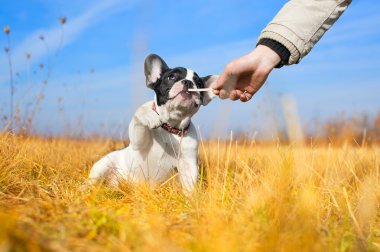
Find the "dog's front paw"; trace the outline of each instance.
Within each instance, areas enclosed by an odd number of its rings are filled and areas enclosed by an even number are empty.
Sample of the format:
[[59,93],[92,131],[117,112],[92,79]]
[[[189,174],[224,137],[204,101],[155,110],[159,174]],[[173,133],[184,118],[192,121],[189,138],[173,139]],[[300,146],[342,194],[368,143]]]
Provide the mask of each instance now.
[[147,118],[147,122],[146,125],[147,125],[149,129],[155,129],[161,126],[162,124],[162,123],[157,115],[157,117],[150,116],[152,117]]
[[162,122],[160,120],[158,116],[152,115],[148,115],[150,116],[141,116],[137,118],[140,123],[150,129],[155,129],[161,126]]

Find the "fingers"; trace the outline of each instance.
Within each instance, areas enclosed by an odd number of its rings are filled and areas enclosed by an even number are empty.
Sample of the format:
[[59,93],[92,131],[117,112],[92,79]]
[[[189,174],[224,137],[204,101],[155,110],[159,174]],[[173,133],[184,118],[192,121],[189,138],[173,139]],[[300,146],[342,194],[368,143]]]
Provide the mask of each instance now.
[[218,79],[211,87],[214,89],[214,93],[222,99],[241,100],[239,101],[245,102],[249,101],[258,90],[259,90],[266,80],[273,67],[274,62],[270,64],[265,62],[268,53],[266,48],[260,48],[260,50],[255,49],[253,52],[242,57],[232,61],[227,65]]
[[230,93],[229,98],[234,101],[234,100],[238,100],[243,93],[243,91],[239,90],[232,90]]
[[247,81],[245,82],[237,83],[237,86],[244,86],[244,90],[245,92],[241,94],[239,98],[241,102],[246,102],[250,100],[255,94],[263,85],[267,79],[268,76],[270,72],[258,68],[253,72],[248,85],[247,86]]
[[222,73],[218,78],[217,82],[210,86],[214,89],[219,90],[223,89],[227,91],[228,93],[235,89],[237,80],[238,80],[240,74],[248,70],[249,68],[249,64],[247,64],[246,56],[237,59],[229,63],[225,68]]
[[246,87],[244,92],[243,92],[238,96],[238,100],[239,98],[241,102],[246,102],[250,100],[256,92],[256,90],[251,86],[247,86],[249,87]]
[[222,99],[227,99],[229,96],[229,94],[226,90],[222,89],[220,90],[219,91],[219,98]]
[[246,102],[250,100],[253,96],[254,95],[248,92],[245,92],[243,93],[239,96],[240,101],[242,102]]
[[245,91],[240,94],[238,100],[239,98],[241,102],[246,102],[252,99],[252,98],[261,87],[264,83],[265,82],[258,82],[254,81],[255,84],[251,84],[245,87]]
[[223,83],[221,85],[220,92],[223,91],[222,93],[226,93],[225,94],[227,97],[231,94],[229,93],[235,89],[238,78],[238,75],[231,75],[227,78],[223,79],[225,77],[222,77],[222,79],[218,78],[217,85],[219,85],[219,83]]
[[244,80],[238,80],[235,85],[235,89],[230,90],[226,89],[214,90],[214,93],[218,94],[220,99],[226,99],[228,98],[234,101],[240,99],[240,101],[245,102],[249,101],[253,96],[261,87],[264,83],[266,79],[267,78],[260,78],[262,77],[255,74],[254,73],[251,80],[242,79]]

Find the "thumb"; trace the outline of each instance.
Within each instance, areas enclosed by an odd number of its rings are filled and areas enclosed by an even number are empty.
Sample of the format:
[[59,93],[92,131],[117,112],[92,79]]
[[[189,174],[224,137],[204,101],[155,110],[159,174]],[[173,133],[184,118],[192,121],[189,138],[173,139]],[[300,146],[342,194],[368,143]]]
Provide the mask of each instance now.
[[221,76],[218,80],[217,85],[220,85],[220,89],[223,89],[229,93],[234,89],[235,89],[237,82],[239,76],[237,75],[223,75],[225,76]]
[[248,55],[244,56],[239,58],[232,61],[226,66],[216,82],[213,87],[215,89],[222,89],[231,90],[235,88],[236,86],[237,81],[241,73],[245,72],[249,70],[250,70],[250,65],[248,59],[247,61]]

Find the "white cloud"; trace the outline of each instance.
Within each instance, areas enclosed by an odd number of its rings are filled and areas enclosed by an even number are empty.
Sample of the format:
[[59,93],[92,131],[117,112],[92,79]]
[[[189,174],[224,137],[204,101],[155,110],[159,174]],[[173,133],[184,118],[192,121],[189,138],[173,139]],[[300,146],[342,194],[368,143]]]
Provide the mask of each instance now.
[[[31,59],[31,63],[36,62],[43,58],[48,56],[48,50],[41,40],[39,39],[40,35],[43,35],[49,48],[50,54],[54,54],[59,48],[62,48],[76,40],[80,35],[84,31],[109,15],[121,9],[125,11],[125,5],[130,7],[133,5],[133,1],[121,0],[108,0],[106,1],[98,1],[94,4],[86,9],[83,13],[73,18],[69,18],[67,23],[62,28],[58,23],[51,28],[43,28],[35,30],[22,41],[12,47],[12,61],[14,65],[15,72],[19,72],[22,73],[26,68],[26,62],[25,53],[28,52],[32,55]],[[8,80],[8,67],[5,54],[2,54],[0,58],[0,84],[1,84]],[[123,8],[120,7],[121,4],[124,4]]]

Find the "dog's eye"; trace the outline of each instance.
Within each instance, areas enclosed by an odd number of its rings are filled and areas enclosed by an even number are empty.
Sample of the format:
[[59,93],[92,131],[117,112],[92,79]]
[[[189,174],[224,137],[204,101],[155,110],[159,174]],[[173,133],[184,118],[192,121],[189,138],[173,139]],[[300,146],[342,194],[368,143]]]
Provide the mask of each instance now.
[[166,78],[169,80],[175,80],[175,76],[174,75],[170,75]]

